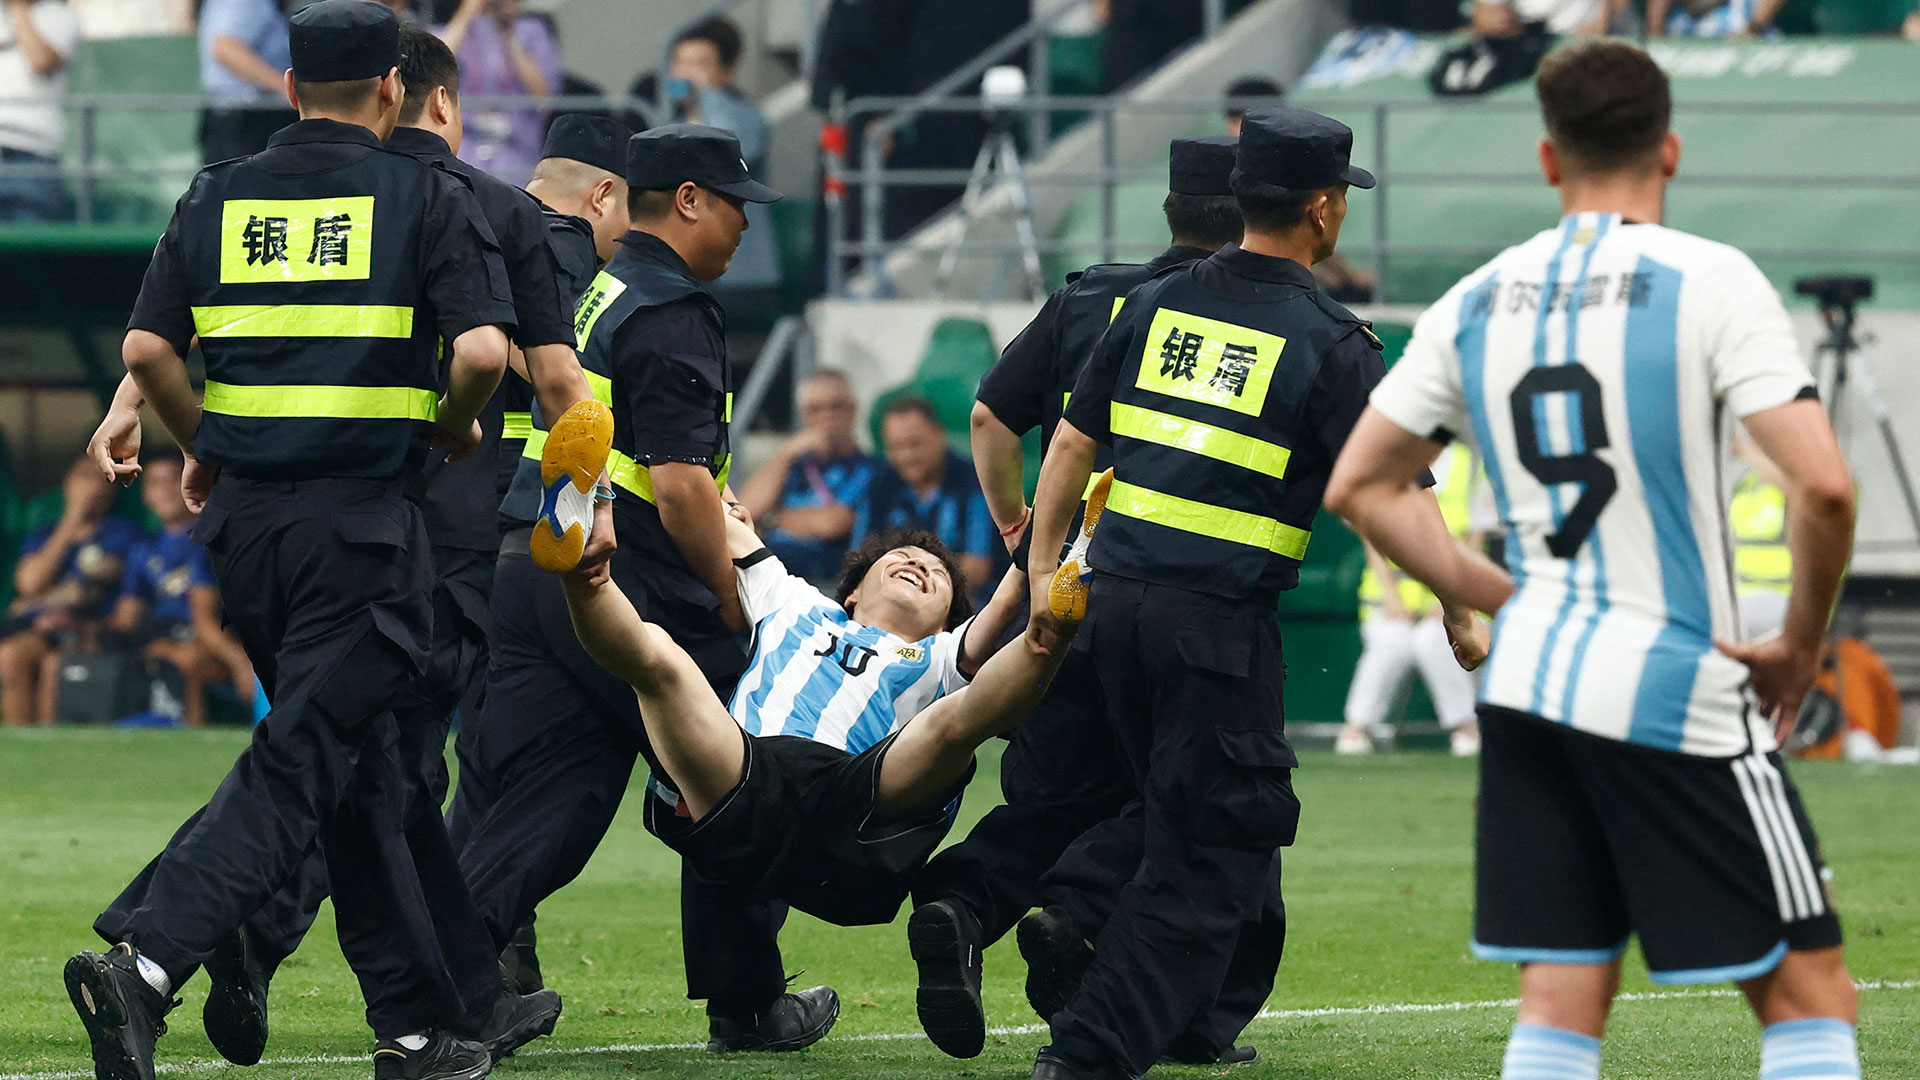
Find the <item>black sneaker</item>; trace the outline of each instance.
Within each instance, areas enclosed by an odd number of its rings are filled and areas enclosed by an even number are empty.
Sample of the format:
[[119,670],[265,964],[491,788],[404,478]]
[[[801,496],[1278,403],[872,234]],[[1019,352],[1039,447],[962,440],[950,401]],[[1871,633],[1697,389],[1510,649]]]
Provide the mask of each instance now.
[[913,909],[908,926],[910,951],[918,968],[917,1011],[923,1029],[936,1047],[955,1058],[972,1058],[983,1052],[985,1023],[981,995],[983,945],[978,920],[958,901],[940,900]]
[[784,1052],[802,1049],[820,1040],[831,1030],[838,1018],[840,1003],[834,990],[826,986],[817,986],[801,992],[784,994],[763,1013],[755,1017],[737,1018],[715,1015],[709,1017],[710,1039],[706,1049],[712,1053],[745,1052]]
[[1112,1066],[1090,1066],[1079,1063],[1055,1053],[1049,1046],[1038,1052],[1030,1080],[1135,1080],[1125,1070]]
[[533,924],[529,924],[518,931],[501,955],[502,974],[509,991],[519,995],[529,995],[545,988],[536,951],[536,937]]
[[375,1080],[480,1080],[492,1071],[493,1060],[486,1048],[478,1043],[457,1038],[443,1031],[431,1032],[425,1047],[410,1051],[397,1040],[380,1040],[373,1055]]
[[1159,1064],[1167,1066],[1232,1066],[1257,1063],[1260,1059],[1256,1048],[1249,1046],[1231,1046],[1217,1053],[1207,1049],[1177,1042],[1160,1059]]
[[267,991],[270,975],[259,962],[247,933],[243,927],[221,943],[203,966],[211,984],[203,1006],[203,1021],[206,1033],[214,1048],[230,1063],[251,1067],[261,1059],[268,1037]]
[[471,1040],[484,1046],[496,1062],[532,1040],[552,1033],[562,1010],[562,1000],[559,994],[549,988],[527,995],[501,994],[496,1001],[486,1022],[479,1031],[468,1034]]
[[122,942],[104,955],[85,950],[71,958],[65,966],[64,981],[73,1004],[89,1035],[97,1080],[153,1080],[156,1037],[166,1033],[165,1014],[179,1004],[154,990],[139,973],[133,947]]
[[1050,1021],[1053,1015],[1065,1008],[1077,991],[1094,957],[1093,947],[1076,931],[1065,911],[1056,905],[1024,916],[1017,927],[1017,940],[1020,951],[1028,966],[1026,997],[1042,1020]]

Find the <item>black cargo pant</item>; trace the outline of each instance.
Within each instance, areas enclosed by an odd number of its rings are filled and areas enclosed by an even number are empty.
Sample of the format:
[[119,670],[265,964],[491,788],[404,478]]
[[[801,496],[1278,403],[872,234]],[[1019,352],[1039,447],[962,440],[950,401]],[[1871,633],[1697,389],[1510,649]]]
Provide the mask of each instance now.
[[[1104,698],[1089,653],[1072,649],[1051,686],[1027,721],[1011,733],[1000,765],[1004,803],[991,809],[961,842],[938,853],[917,877],[913,892],[916,906],[944,899],[959,901],[979,920],[985,945],[1001,939],[1031,908],[1041,903],[1040,880],[1082,832],[1117,815],[1135,792],[1133,776],[1107,729]],[[1140,858],[1134,849],[1111,868],[1109,893],[1130,877]],[[1102,853],[1098,848],[1083,852],[1079,873],[1094,876],[1087,860]]]
[[[537,904],[578,876],[612,824],[638,756],[653,763],[633,689],[595,665],[575,636],[559,581],[532,563],[523,531],[509,537],[497,564],[492,603],[494,631],[483,707],[455,741],[461,774],[448,818],[464,870],[496,948],[505,948],[516,932],[533,921]],[[787,913],[783,904],[751,903],[682,872],[683,937],[690,998],[712,1001],[711,1010],[733,1014],[759,1012],[786,990],[776,935]],[[725,699],[745,660],[733,640],[705,642],[677,634]],[[616,581],[645,616],[675,634],[674,610],[617,559]]]
[[[485,671],[494,553],[434,546],[433,631],[425,678],[415,703],[404,713],[423,731],[437,731],[437,737],[420,739],[420,767],[426,779],[425,798],[436,815],[444,804],[449,784],[444,754],[446,736],[457,709],[476,705]],[[327,875],[319,851],[313,851],[290,881],[246,924],[256,955],[270,973],[295,951],[310,928],[328,891]]]
[[431,633],[430,558],[420,510],[396,483],[356,480],[257,482],[226,475],[219,480],[194,535],[207,546],[230,621],[269,693],[274,706],[213,796],[94,924],[108,942],[128,941],[181,982],[294,875],[311,848],[319,847],[334,895],[342,950],[359,979],[375,1035],[384,1038],[457,1023],[498,991],[498,973],[441,821],[428,804],[422,760],[440,732],[396,713],[394,704],[419,691]]
[[1296,759],[1283,734],[1283,660],[1272,598],[1241,601],[1117,578],[1096,578],[1088,622],[1080,630],[1105,693],[1110,731],[1129,763],[1142,797],[1142,858],[1095,943],[1097,953],[1078,994],[1051,1022],[1054,1048],[1070,1059],[1143,1074],[1215,1005],[1244,938],[1268,920],[1278,850],[1293,841],[1300,811],[1289,780]]

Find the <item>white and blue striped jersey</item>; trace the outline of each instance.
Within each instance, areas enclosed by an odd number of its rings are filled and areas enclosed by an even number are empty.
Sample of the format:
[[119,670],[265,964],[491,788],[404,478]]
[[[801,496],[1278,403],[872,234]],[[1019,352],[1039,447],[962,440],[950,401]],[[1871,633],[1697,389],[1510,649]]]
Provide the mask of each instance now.
[[749,667],[738,684],[729,712],[747,733],[760,736],[784,735],[802,737],[856,754],[872,747],[943,695],[968,685],[958,666],[965,625],[912,642],[855,621],[840,604],[792,573],[770,554],[737,573],[742,606],[755,631]]
[[1504,253],[1460,282],[1420,318],[1404,357],[1374,392],[1371,403],[1401,427],[1421,436],[1466,438],[1480,449],[1507,538],[1507,562],[1518,591],[1498,615],[1480,699],[1610,738],[1703,756],[1729,757],[1772,745],[1772,733],[1751,705],[1747,668],[1716,651],[1714,640],[1740,636],[1726,515],[1731,481],[1724,466],[1732,422],[1800,398],[1813,384],[1778,294],[1744,253],[1665,227],[1624,222],[1616,215],[1582,213]]

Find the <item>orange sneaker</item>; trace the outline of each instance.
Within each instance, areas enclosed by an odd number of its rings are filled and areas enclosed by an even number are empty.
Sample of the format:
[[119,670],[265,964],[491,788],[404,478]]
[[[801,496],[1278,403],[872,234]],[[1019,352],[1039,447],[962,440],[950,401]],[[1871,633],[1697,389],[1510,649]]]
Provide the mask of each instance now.
[[1052,580],[1049,596],[1049,606],[1054,617],[1063,623],[1078,623],[1085,618],[1093,570],[1088,560],[1088,552],[1093,535],[1108,499],[1113,481],[1113,471],[1109,468],[1095,480],[1087,492],[1082,526]]
[[570,407],[551,427],[541,457],[542,505],[530,539],[530,554],[537,565],[552,573],[565,573],[579,564],[592,528],[595,487],[610,454],[615,422],[608,408],[597,400],[583,400]]

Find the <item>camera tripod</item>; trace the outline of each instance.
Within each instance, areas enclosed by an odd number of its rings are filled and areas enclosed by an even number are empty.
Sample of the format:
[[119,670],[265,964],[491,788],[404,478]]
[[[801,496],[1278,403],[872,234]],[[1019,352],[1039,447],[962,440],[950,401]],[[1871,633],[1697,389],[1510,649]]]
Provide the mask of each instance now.
[[[1014,118],[1009,112],[994,113],[991,132],[981,146],[959,204],[957,234],[941,257],[936,278],[937,293],[945,295],[971,223],[998,179],[1012,184],[1014,197],[1015,229],[1025,275],[1028,300],[1046,295],[1036,232],[1033,200],[1025,166],[1012,130]],[[1004,265],[988,295],[995,293],[1004,270]]]
[[[1920,505],[1886,403],[1854,331],[1856,307],[1860,300],[1870,299],[1874,291],[1873,278],[1859,276],[1830,276],[1799,279],[1795,284],[1795,293],[1816,298],[1828,336],[1814,349],[1818,367],[1832,366],[1831,384],[1824,403],[1836,431],[1840,428],[1840,403],[1852,380],[1858,383],[1861,403],[1866,407],[1881,435],[1916,535],[1920,540]],[[1824,357],[1828,363],[1818,363]]]

